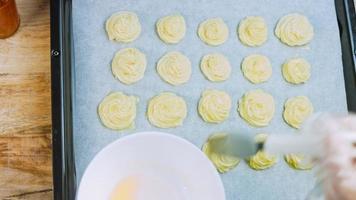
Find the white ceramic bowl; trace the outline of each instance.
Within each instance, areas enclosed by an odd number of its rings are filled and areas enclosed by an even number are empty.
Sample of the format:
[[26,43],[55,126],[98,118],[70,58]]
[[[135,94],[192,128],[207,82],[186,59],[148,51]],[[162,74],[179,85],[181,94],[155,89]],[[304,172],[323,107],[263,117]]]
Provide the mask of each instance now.
[[[225,195],[223,186],[220,178],[213,165],[208,159],[199,149],[189,142],[181,138],[167,133],[153,132],[142,132],[130,135],[117,140],[107,146],[96,155],[87,168],[82,178],[77,195],[77,200],[99,200],[109,199],[118,184],[129,177],[145,177],[149,186],[151,193],[155,190],[161,193],[162,199],[197,200],[225,200]],[[146,199],[159,198],[151,194],[146,194]]]

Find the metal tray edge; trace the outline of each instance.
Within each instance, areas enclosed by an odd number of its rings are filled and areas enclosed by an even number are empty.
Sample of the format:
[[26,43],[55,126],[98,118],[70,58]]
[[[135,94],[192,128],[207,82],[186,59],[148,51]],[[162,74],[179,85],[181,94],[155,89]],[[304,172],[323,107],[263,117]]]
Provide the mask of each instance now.
[[[76,185],[75,168],[73,142],[73,104],[72,99],[73,95],[72,78],[73,53],[72,30],[72,0],[51,0],[50,14],[51,22],[51,75],[52,107],[52,135],[53,157],[53,187],[54,189],[53,196],[55,200],[70,200],[75,199]],[[349,111],[356,111],[356,68],[355,64],[356,16],[353,0],[335,0],[335,4],[340,32],[340,36],[342,47],[342,55],[346,90],[348,106]]]

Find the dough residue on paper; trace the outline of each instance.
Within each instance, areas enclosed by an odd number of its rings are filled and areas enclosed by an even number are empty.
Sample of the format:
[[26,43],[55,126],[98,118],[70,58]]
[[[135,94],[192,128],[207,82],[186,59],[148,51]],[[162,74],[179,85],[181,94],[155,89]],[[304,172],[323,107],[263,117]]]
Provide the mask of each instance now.
[[257,54],[253,54],[246,57],[242,62],[241,67],[244,77],[250,81],[251,82],[256,84],[259,83],[265,82],[271,77],[272,73],[272,69],[271,64],[268,58],[265,56]]
[[223,44],[227,39],[229,35],[229,30],[223,19],[219,18],[211,18],[213,19],[208,19],[202,22],[199,26],[198,30],[198,34],[201,40],[207,44],[210,45],[215,46]]
[[285,121],[291,126],[295,128],[299,129],[301,125],[313,112],[313,106],[308,97],[304,96],[298,96],[290,98],[285,102],[283,116]]
[[157,64],[157,71],[161,78],[168,83],[169,83],[173,85],[180,85],[184,83],[188,82],[191,76],[191,62],[186,56],[179,52],[175,51],[166,54],[161,58],[160,59]]
[[279,20],[275,29],[275,35],[284,43],[290,46],[299,46],[307,44],[311,41],[314,35],[314,31],[313,27],[306,16],[297,13],[293,13],[284,16]]
[[313,168],[313,164],[312,161],[305,156],[301,154],[289,154],[284,156],[285,160],[288,164],[291,167],[298,170],[309,170]]
[[170,128],[180,126],[184,123],[183,122],[187,115],[187,106],[185,100],[181,97],[180,97],[173,93],[168,92],[164,92],[154,97],[150,100],[148,104],[147,115],[149,122],[153,125],[157,127],[164,128]]
[[268,29],[265,21],[262,17],[256,16],[249,16],[244,19],[239,23],[238,30],[238,34],[240,41],[244,44],[248,46],[259,46],[263,44],[267,41],[268,33]]
[[132,84],[142,79],[144,75],[147,63],[145,54],[144,54],[139,50],[135,48],[128,48],[120,50],[116,53],[113,59],[112,64],[112,72],[114,76],[122,82],[126,84]]
[[99,117],[103,125],[110,129],[117,130],[122,130],[132,128],[134,127],[134,121],[136,117],[136,105],[138,101],[138,98],[134,96],[128,96],[121,92],[112,92],[104,98],[101,102],[98,107],[98,111]]
[[177,15],[172,15],[166,16],[158,20],[156,24],[156,30],[161,40],[167,43],[172,44],[178,43],[185,35],[186,31],[186,24],[183,16],[176,14]]
[[226,92],[217,90],[205,90],[202,94],[198,106],[198,110],[200,115],[204,121],[211,123],[220,123],[227,119],[229,116],[230,111],[231,107],[231,98]]
[[304,83],[308,81],[310,77],[310,65],[305,59],[301,58],[295,58],[293,59],[288,60],[283,64],[282,69],[282,71],[284,79],[288,82],[294,84],[299,84]]
[[238,110],[240,114],[241,117],[248,123],[253,126],[258,127],[262,127],[267,126],[272,119],[274,115],[275,109],[275,104],[274,99],[271,95],[267,93],[262,90],[258,89],[259,90],[253,90],[245,93],[241,99],[239,101]]
[[231,68],[230,64],[228,60],[224,55],[217,53],[211,53],[213,54],[208,54],[206,55],[202,58],[200,66],[201,70],[206,78],[211,81],[215,82],[219,82],[227,80],[229,77],[231,72]]
[[[253,169],[258,170],[263,170],[272,167],[277,161],[277,157],[273,155],[271,155],[263,151],[258,151],[255,155],[247,159],[247,162],[249,166]],[[267,139],[268,135],[266,134],[258,134],[257,136],[256,134],[255,141],[258,143],[263,142]]]
[[219,172],[221,173],[225,173],[231,170],[236,167],[239,163],[240,159],[235,157],[223,154],[217,153],[212,147],[212,145],[210,145],[212,141],[217,140],[223,139],[228,135],[225,133],[213,133],[208,139],[205,143],[202,148],[202,150],[207,156],[211,161]]
[[140,35],[141,31],[141,25],[138,17],[135,13],[126,11],[122,11],[122,12],[115,13],[108,18],[106,22],[106,29],[108,36],[110,40],[114,40],[120,42],[128,43],[133,41]]

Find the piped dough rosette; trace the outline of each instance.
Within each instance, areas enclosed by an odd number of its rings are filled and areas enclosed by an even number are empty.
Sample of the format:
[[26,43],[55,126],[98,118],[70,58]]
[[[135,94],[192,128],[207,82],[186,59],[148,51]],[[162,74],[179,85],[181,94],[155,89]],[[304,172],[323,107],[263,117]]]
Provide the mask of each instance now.
[[291,126],[295,128],[299,129],[301,125],[313,112],[313,106],[309,99],[305,96],[298,96],[290,98],[285,102],[283,116],[285,121]]
[[301,58],[295,58],[287,61],[283,64],[282,69],[283,76],[286,81],[293,84],[299,84],[304,83],[308,81],[310,77],[310,65],[305,59]]
[[239,164],[240,160],[239,158],[223,154],[218,153],[212,148],[211,141],[223,139],[228,135],[225,133],[213,133],[208,139],[204,145],[203,144],[202,150],[207,156],[211,161],[219,172],[221,173],[225,173],[236,167]]
[[266,42],[267,41],[268,33],[268,29],[265,21],[262,17],[256,16],[249,16],[242,20],[239,25],[238,30],[238,35],[241,42],[246,45],[254,47],[255,46],[260,46]]
[[251,82],[255,84],[265,82],[271,77],[272,73],[272,69],[271,64],[268,58],[265,56],[257,54],[253,54],[246,57],[242,62],[241,67],[244,77]]
[[107,19],[106,24],[106,29],[108,36],[110,40],[114,40],[120,42],[128,43],[133,41],[140,35],[141,31],[141,25],[139,21],[139,19],[136,14],[132,12],[123,11],[121,12],[115,13],[110,17]]
[[175,51],[166,54],[158,61],[156,69],[161,78],[168,83],[176,86],[188,82],[191,76],[191,62],[186,56],[179,52]]
[[314,31],[313,27],[309,21],[308,18],[302,15],[297,13],[292,13],[294,14],[289,14],[282,17],[277,24],[277,25],[275,29],[275,35],[284,43],[290,46],[299,46],[307,44],[311,41],[314,35]]
[[173,93],[168,92],[164,92],[152,98],[149,102],[147,111],[147,115],[149,122],[153,125],[157,127],[164,128],[171,128],[181,126],[183,122],[187,115],[187,106],[185,100],[181,97],[180,97]]
[[198,30],[198,34],[201,40],[207,44],[209,45],[216,46],[223,44],[228,38],[229,34],[229,30],[223,19],[219,18],[211,18],[213,19],[208,19],[202,22],[199,26]]
[[293,168],[293,169],[302,170],[309,170],[313,168],[313,165],[312,160],[301,154],[287,154],[289,155],[285,155],[285,160],[289,166]]
[[[263,170],[272,167],[277,161],[277,157],[273,155],[271,155],[263,151],[258,151],[255,155],[247,159],[247,162],[250,167],[255,170]],[[255,140],[257,143],[262,142],[263,142],[267,139],[268,135],[266,134],[259,134],[255,136]]]
[[274,115],[275,109],[275,105],[274,98],[269,94],[260,89],[258,90],[253,90],[245,93],[241,99],[239,101],[238,110],[240,114],[241,117],[248,123],[253,126],[258,127],[262,127],[267,126],[272,119]]
[[142,53],[142,52],[135,48],[127,48],[121,50],[116,53],[113,59],[112,64],[112,71],[113,75],[123,83],[126,84],[131,84],[135,83],[143,78],[145,71],[147,63],[145,54]]
[[227,119],[229,116],[231,108],[231,98],[226,92],[217,90],[205,90],[202,94],[198,106],[198,111],[203,120],[210,123],[220,123]]
[[228,60],[224,55],[216,53],[211,53],[213,54],[208,54],[206,55],[202,58],[200,66],[201,70],[206,78],[211,81],[215,82],[219,82],[224,81],[228,79],[231,73],[231,68],[230,64]]
[[115,130],[122,130],[132,128],[134,127],[134,121],[136,117],[136,105],[138,101],[138,98],[134,96],[128,96],[121,92],[112,92],[104,98],[101,102],[98,107],[98,113],[102,124],[108,128]]
[[173,44],[177,43],[185,36],[186,30],[186,24],[183,16],[176,14],[178,15],[172,15],[166,16],[158,20],[156,24],[156,29],[157,33],[162,41],[169,44]]

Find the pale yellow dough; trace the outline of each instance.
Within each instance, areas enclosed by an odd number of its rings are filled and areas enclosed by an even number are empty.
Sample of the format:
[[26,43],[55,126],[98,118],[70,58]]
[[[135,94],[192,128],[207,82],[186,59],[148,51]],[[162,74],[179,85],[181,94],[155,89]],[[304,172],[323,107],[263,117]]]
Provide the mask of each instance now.
[[313,168],[313,164],[311,160],[305,157],[304,155],[300,154],[287,154],[289,155],[285,155],[285,160],[289,166],[295,169],[300,170],[309,170]]
[[157,64],[157,71],[161,78],[165,81],[173,85],[180,85],[184,83],[188,82],[191,76],[191,62],[186,56],[179,52],[175,51],[166,54],[161,58],[160,59]]
[[236,167],[239,163],[241,159],[231,156],[218,153],[214,150],[210,144],[211,142],[215,140],[223,139],[228,135],[225,133],[213,133],[208,139],[204,145],[203,144],[202,150],[207,156],[211,161],[219,172],[221,173],[225,173]]
[[269,60],[266,56],[255,54],[251,55],[250,55],[245,58],[244,59],[241,65],[242,72],[246,79],[255,84],[265,82],[271,77],[272,73],[272,69],[271,64]]
[[200,115],[203,119],[205,121],[211,123],[220,123],[227,119],[229,117],[231,106],[231,99],[230,97],[226,92],[217,90],[205,90],[202,94],[202,95],[199,102],[198,109]]
[[200,67],[203,73],[208,80],[215,82],[220,82],[228,79],[231,73],[231,68],[230,64],[228,60],[224,55],[216,53],[212,53],[214,54],[208,54],[203,57],[201,61]]
[[126,43],[134,41],[140,34],[141,32],[141,25],[139,21],[139,19],[136,14],[132,12],[122,11],[123,12],[114,13],[106,22],[106,29],[108,36],[110,40],[113,40]]
[[284,106],[284,110],[283,115],[285,121],[291,126],[295,128],[299,129],[301,125],[313,112],[313,106],[309,99],[305,96],[297,96],[295,97],[289,98],[286,102]]
[[274,98],[269,94],[263,91],[263,90],[257,89],[259,90],[253,90],[245,93],[243,97],[239,100],[238,110],[242,118],[251,125],[256,127],[260,127],[267,126],[273,117],[274,116],[275,108]]
[[184,123],[183,122],[187,115],[187,106],[185,100],[181,97],[180,97],[173,93],[168,92],[164,92],[152,98],[149,102],[147,112],[147,116],[150,123],[157,127],[164,128],[170,128],[180,126]]
[[147,63],[145,54],[144,54],[139,50],[135,48],[128,48],[120,50],[116,53],[113,59],[112,64],[112,74],[122,82],[126,84],[132,84],[142,79],[144,75]]
[[259,46],[266,42],[267,41],[268,33],[268,29],[265,21],[262,17],[256,16],[249,16],[242,20],[239,25],[238,29],[238,33],[240,41],[244,44],[248,46]]
[[287,82],[294,84],[299,84],[304,83],[308,81],[310,77],[310,65],[305,59],[301,58],[293,58],[295,59],[291,59],[285,62],[282,67],[282,72],[284,77]]
[[213,18],[204,21],[200,24],[198,30],[198,34],[201,40],[207,44],[210,45],[215,46],[223,44],[227,39],[229,35],[229,30],[223,19],[219,18]]
[[138,98],[134,96],[128,96],[121,92],[112,92],[104,98],[101,102],[98,107],[98,113],[102,123],[108,128],[115,130],[120,130],[132,128],[134,127],[134,121],[136,117],[136,105],[138,101]]
[[156,30],[161,40],[167,43],[172,44],[178,43],[185,35],[186,31],[186,24],[183,16],[179,15],[170,15],[162,18],[157,21],[156,26]]
[[[258,170],[263,170],[272,167],[277,161],[277,157],[273,155],[271,155],[263,151],[258,151],[256,154],[248,159],[247,160],[249,166],[253,169]],[[267,139],[268,135],[266,134],[259,134],[255,136],[255,141],[258,142],[263,142]]]
[[292,13],[294,14],[289,14],[282,17],[277,24],[276,28],[275,29],[275,35],[284,43],[290,46],[299,46],[304,45],[310,42],[314,36],[314,32],[313,27],[309,21],[308,18],[302,15],[297,13]]

